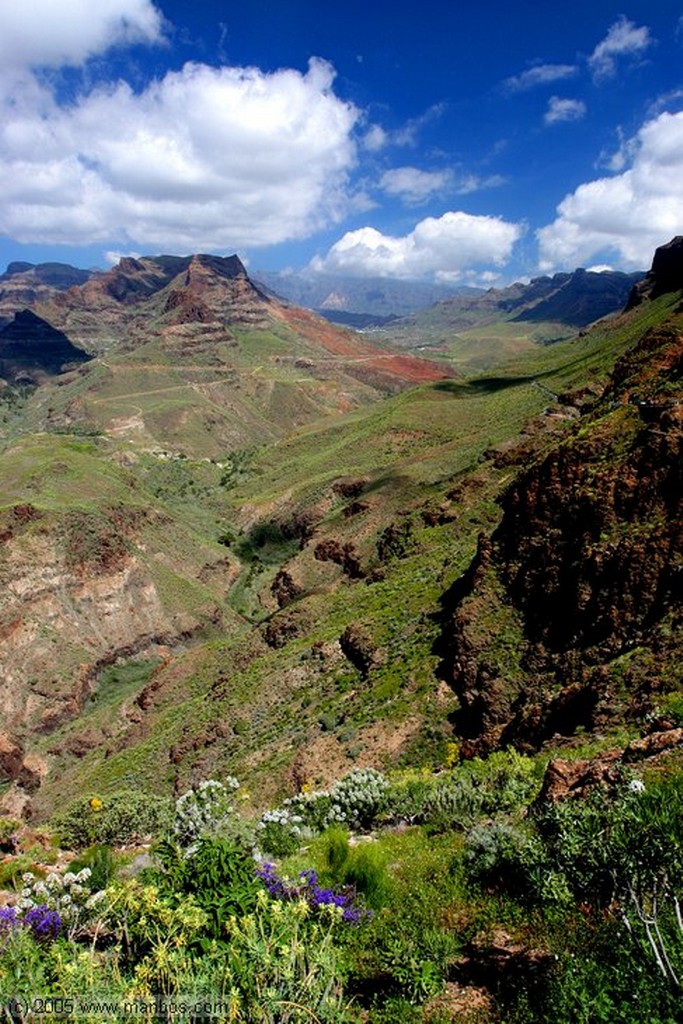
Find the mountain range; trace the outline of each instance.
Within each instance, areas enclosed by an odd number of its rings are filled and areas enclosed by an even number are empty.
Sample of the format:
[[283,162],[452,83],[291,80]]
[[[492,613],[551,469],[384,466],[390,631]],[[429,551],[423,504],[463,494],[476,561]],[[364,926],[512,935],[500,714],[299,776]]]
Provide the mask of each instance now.
[[[0,664],[2,668],[0,758],[4,813],[45,816],[69,794],[133,787],[179,793],[194,781],[228,771],[255,783],[265,798],[339,778],[349,766],[438,765],[454,740],[466,756],[511,744],[527,749],[574,745],[585,733],[671,731],[680,687],[681,417],[683,239],[656,253],[653,268],[621,312],[550,346],[531,342],[506,361],[488,351],[485,372],[458,373],[457,362],[398,352],[384,336],[352,334],[277,298],[252,281],[237,257],[143,257],[48,294],[3,327],[0,351],[8,382],[0,394],[4,499],[0,515]],[[487,297],[491,317],[540,315],[593,316],[595,275],[579,271]]]

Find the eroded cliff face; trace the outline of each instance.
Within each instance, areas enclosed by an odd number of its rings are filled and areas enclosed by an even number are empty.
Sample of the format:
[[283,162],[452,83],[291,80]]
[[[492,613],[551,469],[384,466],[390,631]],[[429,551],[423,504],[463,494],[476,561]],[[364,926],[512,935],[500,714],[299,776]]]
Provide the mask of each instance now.
[[656,708],[656,696],[680,684],[678,664],[683,584],[683,335],[679,318],[650,332],[617,364],[607,389],[591,411],[584,414],[572,435],[520,474],[503,499],[503,519],[490,541],[482,539],[476,561],[454,605],[446,631],[446,672],[462,704],[456,726],[474,751],[512,743],[535,748],[555,735],[572,735],[578,728],[597,729],[622,715],[646,718]]
[[[60,517],[25,503],[4,511],[0,525],[0,676],[0,781],[13,783],[3,798],[2,808],[13,813],[26,813],[29,798],[50,770],[49,760],[34,754],[41,737],[79,716],[96,687],[101,670],[119,659],[168,653],[213,623],[220,622],[219,579],[214,594],[198,578],[207,568],[198,549],[196,566],[175,566],[169,554],[149,541],[154,532],[164,528],[160,512],[112,508],[96,514],[70,513]],[[163,585],[175,573],[194,573],[196,579],[184,582],[186,589],[196,586],[185,607],[169,599]],[[231,576],[223,566],[223,588]]]

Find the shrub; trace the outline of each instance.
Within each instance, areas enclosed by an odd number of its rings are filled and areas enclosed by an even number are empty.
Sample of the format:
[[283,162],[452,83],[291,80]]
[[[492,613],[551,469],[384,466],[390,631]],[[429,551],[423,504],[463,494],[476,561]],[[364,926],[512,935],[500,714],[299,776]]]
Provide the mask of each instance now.
[[340,915],[330,907],[312,919],[309,905],[303,900],[270,903],[264,893],[256,913],[230,920],[222,987],[231,995],[233,1019],[262,1024],[276,1021],[280,1024],[299,1024],[304,1021],[316,1021],[320,1024],[340,1024],[351,1019],[345,1008],[339,961],[335,940]]
[[[62,927],[69,938],[79,935],[88,923],[99,914],[104,897],[104,892],[100,891],[93,892],[89,885],[90,871],[87,867],[77,873],[69,872],[62,874],[55,871],[48,873],[45,879],[36,878],[30,871],[23,876],[24,885],[16,906],[23,916],[24,922],[30,916],[37,929],[39,921],[49,922],[48,911],[59,916],[59,931]],[[53,927],[47,923],[45,928]],[[53,918],[53,925],[57,918]]]
[[512,749],[492,752],[486,759],[475,758],[463,763],[457,771],[463,776],[469,778],[482,791],[482,811],[489,815],[516,810],[527,804],[537,795],[542,783],[543,764],[525,756]]
[[412,823],[423,819],[423,813],[426,801],[433,787],[433,778],[415,777],[408,776],[392,783],[386,794],[383,820],[393,823]]
[[335,783],[330,790],[299,794],[285,801],[283,806],[291,813],[299,817],[303,826],[313,832],[321,832],[334,825],[341,825],[358,830],[367,830],[375,824],[384,809],[389,783],[381,772],[369,768],[354,770]]
[[262,816],[257,827],[257,843],[262,852],[273,856],[282,857],[293,853],[298,849],[301,842],[301,817],[285,808],[266,811]]
[[255,876],[253,860],[249,853],[231,841],[220,837],[203,836],[188,853],[170,841],[160,844],[157,851],[164,873],[161,885],[172,898],[193,896],[207,917],[209,936],[219,939],[225,937],[226,924],[231,915],[246,914],[253,910],[260,887]]
[[173,833],[176,840],[182,847],[189,848],[202,836],[215,835],[235,817],[234,795],[240,784],[234,777],[228,776],[224,784],[213,779],[204,781],[184,794],[176,801]]
[[95,844],[121,845],[164,833],[171,824],[172,801],[136,791],[123,790],[101,797],[83,798],[75,802],[65,813],[54,818],[53,825],[58,834],[61,844],[72,849],[82,849]]
[[541,784],[539,765],[534,761],[512,750],[493,752],[487,759],[477,758],[467,761],[439,779],[425,794],[422,811],[416,814],[434,833],[453,829],[468,830],[481,815],[494,815],[519,810],[535,796]]
[[354,770],[336,783],[329,792],[331,803],[327,824],[342,823],[353,829],[366,830],[374,825],[384,807],[388,784],[384,775],[375,769],[368,768]]
[[508,824],[500,822],[476,825],[467,836],[464,853],[464,863],[471,881],[484,885],[502,886],[511,890],[517,895],[523,895],[528,888],[528,869],[530,861],[530,839],[518,829]]
[[[0,959],[0,998],[5,1002],[23,997],[32,998],[35,993],[41,993],[48,990],[49,963],[41,946],[34,937],[30,929],[15,927],[6,932],[2,944],[2,955]],[[7,1009],[8,1019],[21,1020],[20,1016],[10,1017]]]
[[116,868],[113,852],[110,846],[102,844],[98,844],[87,849],[77,858],[70,863],[70,871],[76,874],[87,868],[90,873],[87,882],[88,887],[93,891],[105,889],[113,879]]
[[626,925],[622,940],[650,953],[654,968],[674,990],[679,990],[683,971],[683,928],[681,924],[680,907],[683,890],[683,774],[645,788],[640,785],[623,787],[623,791],[611,799],[599,793],[586,800],[575,800],[545,808],[537,817],[537,824],[550,866],[563,875],[575,899],[592,913],[616,917]]
[[465,830],[471,826],[481,812],[483,803],[483,793],[471,777],[455,773],[438,781],[426,795],[420,819],[434,832],[441,832],[453,829]]
[[329,793],[325,791],[312,791],[298,794],[285,800],[283,806],[291,815],[301,819],[301,827],[307,831],[309,835],[324,831],[327,826],[331,807],[331,798]]
[[159,967],[164,962],[169,963],[169,949],[183,950],[191,941],[200,938],[206,926],[207,916],[193,896],[178,896],[173,902],[155,885],[144,883],[137,878],[112,884],[106,892],[105,910],[109,927],[120,937],[124,959],[131,965],[135,965],[136,975],[148,973],[148,966],[143,959],[150,954]]
[[21,888],[22,884],[23,875],[27,872],[35,869],[35,863],[28,855],[20,854],[0,864],[0,888],[7,889],[11,888],[14,889]]

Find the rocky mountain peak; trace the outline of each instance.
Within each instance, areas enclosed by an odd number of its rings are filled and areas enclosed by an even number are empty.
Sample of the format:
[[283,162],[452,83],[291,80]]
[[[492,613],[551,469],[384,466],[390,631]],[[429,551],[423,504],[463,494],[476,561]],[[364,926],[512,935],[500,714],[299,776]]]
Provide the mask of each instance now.
[[626,308],[628,310],[638,305],[644,301],[654,299],[661,295],[677,291],[683,288],[683,236],[679,235],[666,244],[657,248],[654,255],[651,269],[642,282],[637,283],[631,291]]
[[13,261],[8,264],[6,272],[2,277],[10,277],[20,273],[24,273],[30,271],[35,267],[33,263],[22,261]]
[[188,272],[195,271],[202,269],[213,273],[220,277],[228,279],[247,278],[248,274],[243,264],[237,255],[222,257],[209,254],[195,254],[189,260]]

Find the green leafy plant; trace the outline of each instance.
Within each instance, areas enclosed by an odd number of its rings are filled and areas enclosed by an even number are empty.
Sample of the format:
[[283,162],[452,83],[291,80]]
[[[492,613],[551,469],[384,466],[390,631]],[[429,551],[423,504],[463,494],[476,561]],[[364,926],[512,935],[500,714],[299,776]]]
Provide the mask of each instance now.
[[151,836],[160,835],[168,829],[171,821],[172,804],[170,800],[137,791],[122,790],[102,797],[80,798],[67,811],[54,817],[52,823],[63,845],[72,849],[82,849],[95,844],[121,845]]
[[21,825],[20,821],[13,818],[4,817],[0,819],[0,851],[7,852],[11,852],[14,850],[17,832]]
[[420,816],[421,820],[434,832],[441,832],[453,829],[463,831],[470,827],[481,812],[483,803],[483,793],[472,778],[453,773],[447,777],[440,779],[426,795]]
[[227,922],[232,915],[243,915],[253,910],[260,887],[255,875],[255,864],[250,854],[229,840],[218,837],[201,837],[188,854],[171,841],[164,841],[156,850],[163,869],[162,884],[165,891],[173,898],[192,895],[207,916],[207,934],[216,939],[224,939]]
[[467,835],[464,851],[463,860],[470,880],[477,884],[502,887],[514,893],[518,898],[525,895],[529,887],[529,868],[533,859],[532,844],[528,836],[512,825],[502,822],[490,822],[477,825]]
[[301,844],[302,835],[300,826],[302,820],[300,816],[293,813],[286,807],[265,812],[259,821],[256,832],[258,844],[263,853],[278,857],[286,856],[295,852]]
[[106,889],[113,879],[116,871],[116,864],[112,847],[104,844],[97,844],[87,849],[70,863],[70,871],[77,874],[84,869],[88,869],[89,875],[87,882],[88,887],[94,891]]
[[322,1024],[341,1024],[352,1019],[344,995],[336,937],[340,916],[335,907],[312,919],[308,904],[301,901],[270,904],[263,893],[255,913],[231,919],[228,930],[223,982],[235,1002],[235,1019],[265,1024],[277,1021],[283,1024],[302,1024],[311,1020]]

